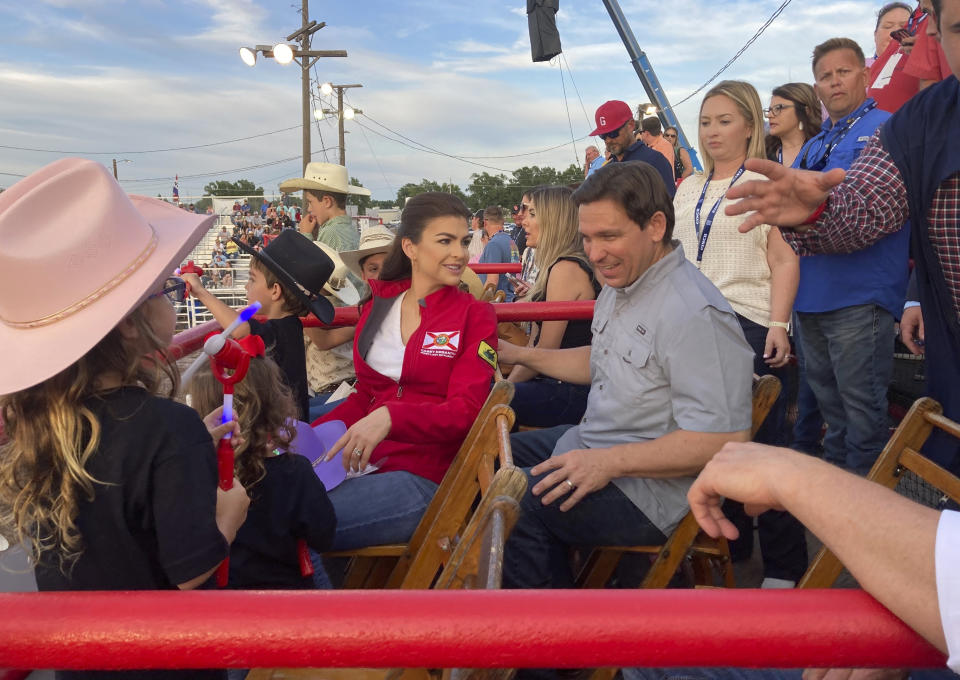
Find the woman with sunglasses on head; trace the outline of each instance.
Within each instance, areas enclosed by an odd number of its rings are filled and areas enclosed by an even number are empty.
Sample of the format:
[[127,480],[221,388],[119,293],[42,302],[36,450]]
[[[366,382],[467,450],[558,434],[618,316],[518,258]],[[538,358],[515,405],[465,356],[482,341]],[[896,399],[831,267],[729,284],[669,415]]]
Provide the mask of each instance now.
[[[584,252],[577,209],[571,198],[572,190],[566,187],[549,186],[537,188],[524,197],[526,209],[523,224],[529,248],[535,249],[535,265],[540,273],[524,299],[535,302],[550,301],[595,300],[601,286]],[[511,404],[516,414],[516,425],[546,427],[580,422],[586,409],[589,385],[577,385],[542,376],[525,366],[516,365],[507,378],[515,384],[515,394]],[[563,349],[591,344],[592,335],[589,321],[545,321],[532,324],[528,345],[548,349]]]
[[820,132],[822,125],[821,104],[811,85],[804,83],[789,83],[773,89],[769,107],[764,112],[767,118],[770,131],[765,140],[767,158],[778,162],[788,167],[792,166],[803,145]]
[[690,154],[688,149],[680,145],[678,131],[676,127],[671,126],[666,128],[663,134],[664,138],[669,142],[673,144],[675,155],[674,170],[677,183],[692,174],[694,169]]
[[[726,193],[730,187],[762,176],[744,169],[747,158],[765,158],[762,105],[755,89],[748,82],[722,81],[705,94],[699,117],[699,142],[706,174],[695,174],[680,184],[675,199],[675,237],[680,241],[685,254],[720,291],[735,310],[746,340],[755,351],[754,374],[773,374],[785,383],[790,350],[788,329],[799,278],[799,259],[782,237],[778,228],[767,224],[745,235],[738,230],[745,218],[726,215]],[[791,517],[764,515],[761,519],[761,547],[764,555],[765,577],[781,581],[797,581],[806,569],[806,552],[802,527]],[[783,391],[754,439],[766,443],[781,443],[786,401]],[[752,544],[733,545],[735,556],[750,555]],[[752,530],[743,534],[752,542]]]

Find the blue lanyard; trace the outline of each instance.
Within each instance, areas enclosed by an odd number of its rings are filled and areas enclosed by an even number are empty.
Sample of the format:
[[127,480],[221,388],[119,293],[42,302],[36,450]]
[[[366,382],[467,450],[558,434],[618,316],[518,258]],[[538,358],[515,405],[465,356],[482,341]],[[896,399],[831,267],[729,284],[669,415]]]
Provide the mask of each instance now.
[[[703,255],[715,216],[724,197],[726,192],[715,202],[712,208],[709,212],[701,234],[701,222],[700,217],[707,190],[712,179],[713,172],[711,172],[704,185],[699,199],[694,212],[695,224],[696,232],[699,238],[697,257],[698,268],[702,260]],[[730,183],[730,188],[744,174],[745,169],[742,164],[733,177]]]
[[[834,149],[839,145],[852,128],[861,119],[877,105],[873,99],[868,99],[859,109],[845,118],[842,123],[834,126],[831,130],[821,133],[816,154],[813,160],[808,161],[808,157],[813,148],[813,143],[808,147],[799,165],[800,169],[820,171],[824,170]],[[830,141],[826,142],[829,137]]]

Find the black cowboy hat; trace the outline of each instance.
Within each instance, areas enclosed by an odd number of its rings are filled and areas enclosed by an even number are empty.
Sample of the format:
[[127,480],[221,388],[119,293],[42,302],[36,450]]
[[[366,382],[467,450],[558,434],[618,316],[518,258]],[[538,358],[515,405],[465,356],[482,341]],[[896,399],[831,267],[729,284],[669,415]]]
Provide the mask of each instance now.
[[264,248],[258,252],[236,238],[232,239],[243,251],[256,258],[276,276],[284,287],[294,293],[319,320],[326,324],[332,323],[334,315],[334,307],[322,294],[323,287],[335,268],[334,262],[307,237],[295,230],[288,229],[283,231]]

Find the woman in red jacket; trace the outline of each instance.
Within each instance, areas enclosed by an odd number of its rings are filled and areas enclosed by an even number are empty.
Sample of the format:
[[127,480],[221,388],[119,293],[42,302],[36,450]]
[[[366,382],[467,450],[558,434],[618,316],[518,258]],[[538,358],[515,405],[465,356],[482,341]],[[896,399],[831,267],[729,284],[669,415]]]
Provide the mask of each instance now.
[[379,281],[370,281],[373,297],[363,304],[354,341],[354,361],[357,377],[356,390],[344,403],[314,423],[341,419],[349,428],[328,454],[328,458],[341,450],[345,468],[355,472],[377,465],[376,472],[348,479],[329,494],[339,520],[333,549],[338,550],[408,541],[490,391],[496,360],[496,320],[494,308],[457,288],[467,261],[469,211],[459,198],[445,193],[424,193],[410,199],[404,208],[398,233],[384,263]]

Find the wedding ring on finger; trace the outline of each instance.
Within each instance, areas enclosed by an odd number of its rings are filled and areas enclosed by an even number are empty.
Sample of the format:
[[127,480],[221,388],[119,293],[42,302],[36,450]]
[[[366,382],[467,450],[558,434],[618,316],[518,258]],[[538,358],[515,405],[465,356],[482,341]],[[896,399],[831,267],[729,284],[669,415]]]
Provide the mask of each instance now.
[[357,457],[361,457],[363,452],[361,448],[355,448],[353,451],[353,456]]
[[567,479],[563,481],[568,485],[569,488],[570,493],[571,492],[575,489],[575,485],[568,479]]

